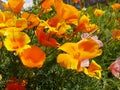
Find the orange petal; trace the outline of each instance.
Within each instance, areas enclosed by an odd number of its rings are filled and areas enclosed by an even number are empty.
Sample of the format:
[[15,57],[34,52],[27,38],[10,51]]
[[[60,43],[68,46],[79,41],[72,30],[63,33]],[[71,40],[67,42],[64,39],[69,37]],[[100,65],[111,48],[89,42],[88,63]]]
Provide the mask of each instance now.
[[40,44],[44,46],[57,47],[59,46],[59,42],[58,44],[57,41],[53,38],[50,37],[48,33],[47,35],[43,30],[44,30],[44,27],[40,26],[42,27],[38,27],[36,31],[36,34]]
[[21,10],[23,6],[24,2],[24,0],[8,0],[8,4],[11,9],[12,9],[14,13],[19,13]]
[[[80,14],[80,13],[74,6],[67,4],[63,3],[63,1],[61,0],[55,0],[54,3],[55,9],[57,13],[57,15],[61,16],[67,23],[73,24],[77,25],[76,24],[78,21]],[[73,14],[73,12],[74,12],[74,13]]]
[[99,44],[95,41],[92,39],[84,39],[78,42],[78,46],[80,53],[80,58],[83,60],[93,58],[98,56],[102,54],[102,50],[100,49],[99,48]]
[[33,27],[38,25],[40,21],[39,22],[39,18],[34,14],[31,14],[27,12],[23,12],[25,13],[22,13],[21,17],[27,19],[28,25],[27,29],[29,29],[33,28]]
[[32,68],[36,68],[34,67],[41,68],[45,60],[46,56],[45,54],[39,47],[35,46],[31,46],[30,48],[24,49],[21,53],[20,51],[19,55],[24,66],[25,65],[27,67]]
[[79,60],[74,59],[71,55],[67,54],[59,54],[57,58],[57,63],[58,63],[62,66],[68,69],[77,69],[78,61]]

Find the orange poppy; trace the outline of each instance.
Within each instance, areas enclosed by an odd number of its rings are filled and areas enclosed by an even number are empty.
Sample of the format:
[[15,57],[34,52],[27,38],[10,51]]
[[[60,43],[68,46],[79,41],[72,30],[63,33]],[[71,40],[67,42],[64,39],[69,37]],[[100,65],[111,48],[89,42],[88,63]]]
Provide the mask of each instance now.
[[91,24],[89,20],[90,20],[89,17],[89,16],[84,15],[80,17],[79,23],[77,27],[76,26],[75,31],[79,32],[80,31],[91,32],[99,28],[98,27],[96,24]]
[[42,8],[46,10],[51,8],[52,5],[54,5],[54,0],[44,0],[44,1],[41,6]]
[[[57,62],[64,67],[70,69],[75,69],[78,71],[84,70],[82,69],[85,68],[80,66],[86,66],[82,64],[84,64],[88,63],[88,61],[87,59],[93,58],[98,56],[101,55],[102,51],[103,50],[99,49],[99,46],[97,42],[92,39],[84,39],[82,40],[77,43],[66,43],[59,47],[59,49],[64,51],[65,52],[67,53],[59,54],[57,58]],[[86,60],[87,60],[87,61],[86,63],[82,63]]]
[[22,81],[17,81],[16,78],[10,78],[10,79],[6,84],[6,90],[26,90],[26,89]]
[[17,14],[18,13],[20,12],[24,4],[24,0],[8,0],[8,3],[4,3],[3,6],[4,4],[5,9],[10,9],[8,8],[12,9],[13,12]]
[[11,32],[10,34],[9,32],[4,41],[4,44],[7,49],[7,50],[12,51],[16,51],[21,48],[22,48],[30,42],[30,39],[28,35],[23,32]]
[[44,46],[57,47],[59,47],[59,43],[53,38],[50,38],[52,37],[48,34],[47,34],[42,30],[44,30],[44,26],[39,26],[35,32],[36,32],[36,35],[40,44]]
[[75,2],[73,3],[78,3],[80,1],[78,0],[72,0]]
[[111,6],[113,10],[117,10],[120,9],[120,4],[118,3],[116,3]]
[[85,74],[91,76],[89,77],[94,77],[98,79],[102,78],[101,77],[101,73],[102,69],[100,65],[98,65],[93,59],[89,67],[87,68],[89,69],[85,68],[84,67],[84,72]]
[[112,38],[115,39],[115,38],[119,40],[120,40],[120,30],[119,30],[116,29],[112,31]]
[[[67,4],[66,4],[61,0],[55,0],[54,2],[54,6],[58,16],[59,16],[64,19],[67,23],[74,24],[76,25],[78,22],[78,18],[79,20],[80,13],[74,6]],[[73,14],[73,12],[74,12],[74,13]]]
[[102,16],[105,12],[104,11],[99,9],[95,9],[94,14],[96,16]]
[[31,14],[27,12],[24,12],[24,14],[23,12],[21,16],[23,16],[21,17],[27,19],[28,25],[27,29],[29,29],[33,28],[33,27],[38,25],[40,21],[38,17],[39,16],[34,15],[36,14]]
[[0,50],[2,47],[2,41],[0,41]]
[[34,67],[41,68],[46,58],[46,56],[44,52],[45,51],[42,51],[39,47],[35,46],[34,47],[33,45],[29,47],[24,49],[20,52],[18,52],[21,60],[24,66],[25,65],[27,67],[32,68],[36,68]]

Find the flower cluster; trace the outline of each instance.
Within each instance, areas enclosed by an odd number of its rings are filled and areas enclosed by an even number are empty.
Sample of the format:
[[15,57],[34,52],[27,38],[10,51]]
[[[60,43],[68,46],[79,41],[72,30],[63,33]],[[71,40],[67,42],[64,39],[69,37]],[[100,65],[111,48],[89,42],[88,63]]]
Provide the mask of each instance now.
[[[0,34],[1,38],[0,45],[0,49],[4,48],[9,51],[14,53],[12,54],[18,57],[19,57],[20,61],[25,67],[30,68],[41,68],[44,64],[45,61],[48,56],[48,53],[53,54],[50,52],[46,52],[46,48],[49,46],[50,50],[54,49],[58,52],[58,56],[54,57],[56,58],[56,62],[65,68],[68,69],[76,70],[76,72],[82,72],[87,75],[91,77],[94,77],[100,80],[102,76],[101,72],[103,71],[101,65],[98,64],[96,58],[100,56],[103,52],[102,47],[104,47],[102,40],[104,41],[104,39],[98,40],[99,36],[101,36],[104,31],[100,30],[110,25],[111,18],[108,18],[105,23],[107,22],[107,25],[101,25],[101,23],[93,20],[92,19],[91,15],[90,15],[84,11],[76,9],[74,6],[65,3],[61,0],[45,0],[41,3],[40,8],[41,9],[39,13],[35,14],[29,12],[23,11],[21,12],[24,2],[24,0],[8,0],[8,3],[3,3],[4,6],[6,10],[4,11],[0,11]],[[23,84],[15,79],[12,79],[12,82],[7,82],[6,86],[8,90],[25,90],[25,88]],[[119,57],[117,60],[110,65],[110,70],[113,75],[118,78],[120,78],[119,74],[120,72],[120,62]],[[105,41],[105,47],[109,40],[115,41],[116,39],[120,41],[120,30],[116,28],[115,28],[114,24],[111,32],[110,30],[111,35],[112,39],[111,37],[106,43]],[[106,11],[96,8],[95,10],[94,8],[93,16],[98,20],[99,20],[105,16],[106,12]],[[42,15],[49,13],[49,12],[54,11],[55,14],[50,17],[46,19],[42,19]],[[120,8],[120,4],[116,4],[111,6],[111,9],[115,12]],[[119,18],[114,18],[118,26],[119,24],[120,26]],[[35,36],[38,44],[34,43],[33,42],[34,36]],[[79,0],[73,0],[76,4]],[[113,18],[115,15],[115,13],[113,13]]]

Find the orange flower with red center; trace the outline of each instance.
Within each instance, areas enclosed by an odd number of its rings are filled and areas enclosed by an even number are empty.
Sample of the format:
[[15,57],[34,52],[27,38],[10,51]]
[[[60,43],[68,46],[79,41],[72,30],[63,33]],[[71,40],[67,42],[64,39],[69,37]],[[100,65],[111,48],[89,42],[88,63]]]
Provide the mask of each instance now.
[[27,29],[29,29],[33,28],[33,27],[38,25],[40,21],[39,20],[38,16],[34,15],[36,14],[31,14],[27,12],[23,12],[25,13],[22,13],[21,17],[27,19],[28,25]]
[[[84,39],[82,40],[77,43],[66,43],[59,47],[59,49],[64,51],[65,52],[67,53],[59,54],[57,58],[57,62],[64,67],[70,69],[75,69],[79,71],[83,70],[81,66],[85,66],[82,64],[86,64],[82,62],[84,62],[84,60],[85,60],[96,57],[102,54],[102,50],[98,48],[100,47],[99,46],[97,42],[92,39]],[[88,61],[85,62],[88,63]]]
[[118,3],[116,3],[111,6],[113,10],[117,10],[120,9],[120,4]]
[[10,8],[11,9],[12,9],[14,13],[19,13],[21,10],[24,4],[24,0],[8,0],[8,3],[5,3],[3,4],[6,9]]
[[105,12],[104,11],[99,9],[95,9],[94,14],[96,16],[102,16]]
[[44,46],[57,47],[59,47],[59,43],[53,38],[50,38],[52,37],[48,34],[47,34],[42,30],[44,30],[44,26],[39,26],[35,32],[36,32],[36,35],[40,44]]
[[19,54],[19,56],[24,66],[25,65],[27,67],[32,68],[36,68],[34,67],[41,68],[46,58],[46,56],[44,52],[45,51],[42,51],[39,47],[35,46],[33,46],[33,45],[29,47],[24,49],[24,47],[22,51],[18,52]]

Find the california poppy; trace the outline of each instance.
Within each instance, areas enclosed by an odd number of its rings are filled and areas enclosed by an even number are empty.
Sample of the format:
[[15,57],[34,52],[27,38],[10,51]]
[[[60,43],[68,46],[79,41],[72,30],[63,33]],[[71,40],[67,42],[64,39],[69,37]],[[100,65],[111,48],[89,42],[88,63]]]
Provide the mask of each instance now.
[[[92,39],[84,39],[82,40],[81,40],[77,43],[66,43],[59,47],[58,49],[62,50],[66,53],[60,54],[59,54],[57,58],[57,62],[64,67],[71,69],[77,69],[79,71],[84,70],[80,68],[85,68],[80,66],[87,66],[82,64],[87,64],[88,62],[89,64],[88,59],[96,57],[100,55],[101,55],[102,51],[103,50],[99,49],[99,46],[97,42]],[[86,63],[82,63],[84,62],[85,59],[86,61]]]
[[29,29],[33,28],[33,27],[38,25],[40,21],[39,20],[38,16],[34,15],[36,14],[31,14],[27,12],[23,12],[25,13],[22,13],[21,17],[26,19],[28,23],[28,25],[27,29]]
[[13,12],[17,14],[18,13],[20,12],[24,4],[24,0],[8,0],[8,3],[5,3],[3,4],[6,9],[10,9],[9,8],[13,10]]
[[104,11],[99,9],[95,9],[94,14],[96,16],[101,16],[106,12]]
[[40,44],[44,46],[57,47],[59,46],[59,44],[55,39],[51,37],[49,33],[47,34],[42,30],[44,30],[44,26],[39,26],[35,32],[36,32],[36,35]]
[[22,81],[17,81],[17,79],[15,78],[10,78],[8,82],[6,84],[6,90],[26,90],[26,89]]
[[35,67],[40,68],[41,68],[46,58],[46,56],[43,50],[36,46],[33,45],[29,47],[22,50],[23,51],[18,52],[19,54],[19,56],[24,66],[25,65],[26,67],[33,68],[37,68]]
[[120,9],[120,4],[118,3],[116,3],[111,6],[113,10],[117,10]]
[[6,37],[4,41],[4,44],[7,49],[7,50],[12,51],[16,51],[21,48],[22,48],[30,42],[30,39],[28,35],[23,32],[12,32],[10,33],[6,36]]
[[101,77],[101,73],[102,69],[100,65],[98,65],[93,59],[89,67],[87,68],[89,69],[85,68],[84,69],[84,73],[90,76],[90,77],[94,77],[98,79],[102,78]]

